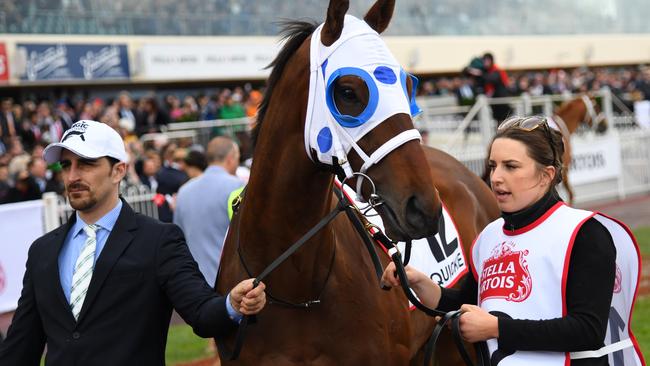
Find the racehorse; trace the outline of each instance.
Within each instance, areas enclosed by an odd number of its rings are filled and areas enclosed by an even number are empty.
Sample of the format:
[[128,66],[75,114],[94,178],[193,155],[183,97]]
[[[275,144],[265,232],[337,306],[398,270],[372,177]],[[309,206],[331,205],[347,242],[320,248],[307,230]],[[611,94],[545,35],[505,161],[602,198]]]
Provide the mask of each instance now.
[[563,165],[562,169],[563,185],[568,195],[569,204],[572,205],[574,198],[574,192],[570,184],[568,174],[571,162],[571,136],[578,128],[582,124],[587,125],[598,133],[602,133],[606,131],[608,122],[604,119],[599,106],[594,97],[584,94],[562,104],[556,111],[549,121],[550,125],[556,128],[562,133],[565,149],[562,158]]
[[[379,59],[389,54],[377,36],[389,25],[395,1],[378,0],[364,17],[365,27],[357,19],[346,16],[349,1],[331,0],[324,25],[317,29],[313,24],[294,22],[287,25],[287,41],[275,60],[254,133],[255,148],[249,183],[233,219],[224,246],[216,290],[224,294],[241,279],[258,275],[296,240],[313,227],[338,204],[332,191],[334,171],[340,171],[363,198],[382,197],[377,209],[385,222],[387,235],[397,240],[425,237],[436,234],[441,207],[440,195],[449,195],[451,210],[468,222],[469,228],[461,229],[463,243],[468,246],[493,213],[477,214],[480,198],[470,192],[471,175],[435,189],[435,173],[429,165],[445,163],[440,152],[424,152],[417,140],[411,117],[415,82],[388,56],[388,62],[345,65],[367,57]],[[430,333],[434,322],[419,312],[409,313],[405,296],[397,291],[381,291],[371,261],[351,223],[343,217],[337,217],[264,279],[269,302],[248,331],[242,352],[235,361],[221,360],[225,364],[260,365],[290,365],[307,363],[317,365],[405,365],[414,359]],[[467,196],[467,213],[452,197],[455,192]],[[335,52],[346,45],[356,49],[358,54],[338,56]],[[318,93],[333,117],[319,114]],[[455,179],[452,171],[440,170],[441,182]],[[381,256],[382,266],[388,262],[388,256]],[[224,341],[232,346],[234,335]],[[329,53],[329,57],[323,60],[317,56]],[[326,83],[322,91],[318,86]]]

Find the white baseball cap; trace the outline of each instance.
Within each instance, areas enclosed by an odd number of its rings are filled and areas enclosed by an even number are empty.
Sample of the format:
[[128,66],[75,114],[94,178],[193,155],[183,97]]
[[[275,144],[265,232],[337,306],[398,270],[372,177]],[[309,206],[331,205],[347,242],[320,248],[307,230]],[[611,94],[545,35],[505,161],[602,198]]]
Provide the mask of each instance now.
[[98,159],[102,157],[111,157],[123,162],[127,162],[128,158],[122,138],[115,130],[106,124],[90,120],[80,120],[72,125],[64,134],[60,142],[50,144],[43,150],[43,157],[46,162],[50,164],[60,161],[62,147],[84,158],[91,159]]

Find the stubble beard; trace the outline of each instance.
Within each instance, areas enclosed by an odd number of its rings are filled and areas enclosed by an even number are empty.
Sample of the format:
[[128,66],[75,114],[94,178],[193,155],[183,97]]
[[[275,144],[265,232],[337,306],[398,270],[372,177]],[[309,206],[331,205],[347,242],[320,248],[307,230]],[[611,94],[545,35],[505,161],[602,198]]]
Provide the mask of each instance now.
[[97,198],[92,195],[88,192],[90,197],[84,198],[73,198],[73,194],[69,194],[68,197],[71,207],[78,211],[84,212],[93,208],[97,203]]

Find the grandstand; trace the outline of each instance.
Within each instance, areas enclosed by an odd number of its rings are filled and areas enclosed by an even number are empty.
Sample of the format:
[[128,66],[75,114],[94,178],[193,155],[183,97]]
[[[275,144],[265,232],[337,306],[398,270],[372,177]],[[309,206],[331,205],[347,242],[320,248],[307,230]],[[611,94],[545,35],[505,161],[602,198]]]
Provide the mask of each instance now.
[[[319,0],[307,0],[295,2],[280,0],[259,1],[237,0],[217,0],[213,1],[195,0],[142,0],[138,1],[120,0],[108,2],[101,0],[21,0],[0,2],[0,33],[111,35],[149,35],[216,36],[231,35],[276,35],[278,26],[272,22],[287,18],[310,17],[321,21],[327,3]],[[532,35],[626,33],[649,33],[650,27],[646,19],[650,11],[650,2],[643,0],[581,0],[570,2],[562,0],[529,1],[519,0],[503,0],[487,2],[478,2],[471,0],[452,0],[434,1],[405,0],[397,2],[395,16],[388,34],[399,36],[428,35]],[[358,15],[367,9],[371,0],[351,2],[351,13]]]

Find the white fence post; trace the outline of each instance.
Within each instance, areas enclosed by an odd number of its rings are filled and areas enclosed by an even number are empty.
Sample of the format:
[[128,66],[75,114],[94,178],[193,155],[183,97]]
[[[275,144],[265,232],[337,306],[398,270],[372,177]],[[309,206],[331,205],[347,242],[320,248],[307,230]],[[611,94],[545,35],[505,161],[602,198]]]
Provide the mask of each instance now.
[[488,146],[495,132],[495,129],[493,125],[492,114],[491,108],[490,108],[487,97],[484,95],[479,95],[476,102],[480,104],[479,116],[479,130],[481,134],[483,146]]
[[56,193],[52,192],[47,192],[42,195],[42,199],[44,204],[44,220],[45,232],[48,232],[60,226],[59,208],[58,201],[58,197]]

